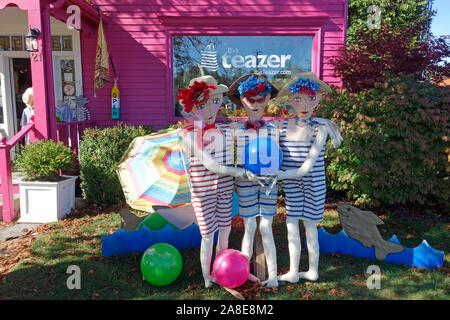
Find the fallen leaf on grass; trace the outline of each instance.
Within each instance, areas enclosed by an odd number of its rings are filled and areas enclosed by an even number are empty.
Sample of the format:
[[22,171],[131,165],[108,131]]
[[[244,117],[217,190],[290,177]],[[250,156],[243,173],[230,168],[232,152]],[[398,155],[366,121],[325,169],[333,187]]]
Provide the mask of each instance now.
[[197,270],[195,269],[191,269],[188,274],[189,278],[193,276],[197,273]]
[[182,291],[185,293],[196,289],[201,286],[199,285],[201,284],[189,284],[187,288]]
[[441,267],[439,266],[437,267],[439,271],[444,272],[442,273],[450,274],[450,267]]
[[138,267],[134,267],[126,272],[130,273],[133,273],[138,271]]
[[336,288],[332,288],[330,291],[330,293],[333,297],[337,296],[338,292]]
[[[264,289],[260,283],[248,280],[241,286],[233,289],[235,291],[245,299],[247,300],[251,300],[258,296],[259,296],[261,290]],[[277,288],[272,288],[270,289],[268,288],[264,290],[268,290],[275,289]]]
[[90,261],[96,261],[101,259],[101,257],[97,256],[89,256],[87,259]]
[[299,299],[304,300],[309,300],[313,298],[313,294],[310,292],[308,292]]

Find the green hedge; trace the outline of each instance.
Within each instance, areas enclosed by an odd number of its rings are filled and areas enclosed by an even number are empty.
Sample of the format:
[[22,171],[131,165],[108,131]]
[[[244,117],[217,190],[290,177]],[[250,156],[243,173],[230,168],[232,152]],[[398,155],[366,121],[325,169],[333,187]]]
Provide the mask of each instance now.
[[76,155],[71,149],[67,147],[61,142],[56,142],[52,140],[43,139],[43,140],[30,143],[24,147],[21,147],[20,151],[15,161],[15,167],[24,174],[24,180],[47,180],[55,178],[59,176],[59,170],[66,171],[73,168]]
[[448,161],[450,147],[448,139],[449,135],[448,119],[450,96],[450,89],[427,83],[419,83],[406,76],[395,77],[390,76],[386,82],[376,84],[375,88],[350,95],[345,89],[340,93],[334,88],[333,93],[322,101],[317,116],[331,119],[340,125],[344,139],[342,146],[337,149],[328,148],[326,154],[328,183],[334,190],[346,190],[348,196],[357,200],[357,204],[366,205],[416,203],[443,204],[448,208],[448,198],[450,187],[448,176]]
[[135,137],[147,135],[153,131],[153,127],[145,127],[141,126],[137,127],[125,125],[119,123],[111,128],[89,128],[84,131],[84,136],[79,148],[79,154],[81,186],[83,198],[89,202],[102,207],[119,203],[120,201],[124,200],[124,195],[116,171],[117,165],[132,141]]

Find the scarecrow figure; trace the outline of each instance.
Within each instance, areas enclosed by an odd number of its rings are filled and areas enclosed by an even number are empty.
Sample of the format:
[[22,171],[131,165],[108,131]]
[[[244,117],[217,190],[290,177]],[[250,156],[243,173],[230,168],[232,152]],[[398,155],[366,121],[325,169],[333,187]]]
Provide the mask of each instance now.
[[[278,287],[277,272],[276,251],[272,229],[272,221],[277,212],[277,188],[271,191],[267,180],[262,176],[256,176],[250,173],[245,176],[237,177],[235,181],[236,190],[239,198],[239,215],[244,219],[244,233],[241,252],[250,260],[253,254],[254,239],[257,226],[256,217],[260,216],[259,228],[261,235],[268,268],[268,279],[262,283],[267,287]],[[257,137],[266,137],[272,139],[278,143],[278,133],[276,124],[272,121],[262,121],[262,115],[270,100],[277,96],[278,91],[263,75],[250,73],[239,78],[231,85],[227,95],[232,102],[246,110],[248,118],[246,122],[236,122],[232,124],[233,137],[236,142],[236,156],[238,168],[242,167],[244,147],[249,141]]]
[[[281,169],[277,174],[276,178],[282,181],[282,185],[285,195],[287,217],[286,221],[288,234],[288,247],[290,255],[290,271],[278,278],[282,281],[297,282],[301,277],[313,281],[318,279],[319,248],[316,222],[321,221],[323,217],[326,193],[324,156],[327,138],[329,134],[336,149],[342,141],[338,126],[327,119],[313,118],[312,113],[320,101],[324,92],[331,92],[330,87],[324,82],[318,79],[313,72],[304,72],[294,76],[288,84],[280,91],[279,96],[288,96],[297,116],[280,122],[278,127],[280,134],[280,144],[283,154],[283,163]],[[298,219],[303,220],[306,236],[309,260],[309,271],[299,273],[299,267],[301,248]]]
[[212,286],[214,279],[210,272],[211,261],[214,241],[214,233],[219,229],[216,257],[223,250],[228,248],[228,240],[231,229],[232,207],[232,200],[234,188],[233,177],[246,177],[246,170],[242,168],[235,168],[231,150],[232,138],[230,129],[228,125],[216,123],[216,117],[223,100],[223,93],[228,92],[228,87],[218,83],[213,77],[208,75],[192,79],[187,89],[179,89],[177,98],[184,108],[183,113],[190,122],[182,128],[183,145],[188,155],[189,161],[189,175],[191,194],[191,200],[202,237],[200,255],[203,277],[207,288]]

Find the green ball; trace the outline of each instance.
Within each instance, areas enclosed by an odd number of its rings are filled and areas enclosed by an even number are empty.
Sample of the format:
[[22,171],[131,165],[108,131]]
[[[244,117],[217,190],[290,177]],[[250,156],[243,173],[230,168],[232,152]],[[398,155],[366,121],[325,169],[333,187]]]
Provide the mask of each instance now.
[[166,220],[157,213],[155,212],[156,213],[152,213],[148,216],[139,224],[138,229],[145,225],[147,228],[153,231],[157,231],[161,229],[166,225],[168,224],[168,221]]
[[165,286],[170,284],[175,281],[181,272],[182,266],[182,258],[180,253],[173,245],[166,243],[157,243],[147,249],[142,256],[140,266],[142,275],[146,281],[155,286]]

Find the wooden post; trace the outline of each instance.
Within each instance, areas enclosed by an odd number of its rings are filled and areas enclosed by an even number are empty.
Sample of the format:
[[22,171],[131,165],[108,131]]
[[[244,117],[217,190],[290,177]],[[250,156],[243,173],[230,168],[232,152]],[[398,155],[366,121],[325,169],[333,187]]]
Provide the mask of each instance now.
[[72,125],[69,125],[70,133],[71,149],[72,149],[74,153],[78,155],[78,125],[76,124]]
[[28,8],[28,25],[32,28],[37,28],[40,32],[38,39],[39,47],[37,52],[30,52],[31,63],[35,118],[35,137],[37,140],[46,139],[56,139],[56,111],[54,95],[53,65],[52,60],[51,32],[49,6],[49,2],[45,0],[35,0],[33,4],[32,8]]
[[261,235],[260,230],[260,217],[256,217],[257,224],[257,228],[255,233],[254,248],[254,257],[255,255],[254,264],[254,268],[255,276],[261,280],[259,281],[263,281],[266,280],[266,263],[263,244]]

